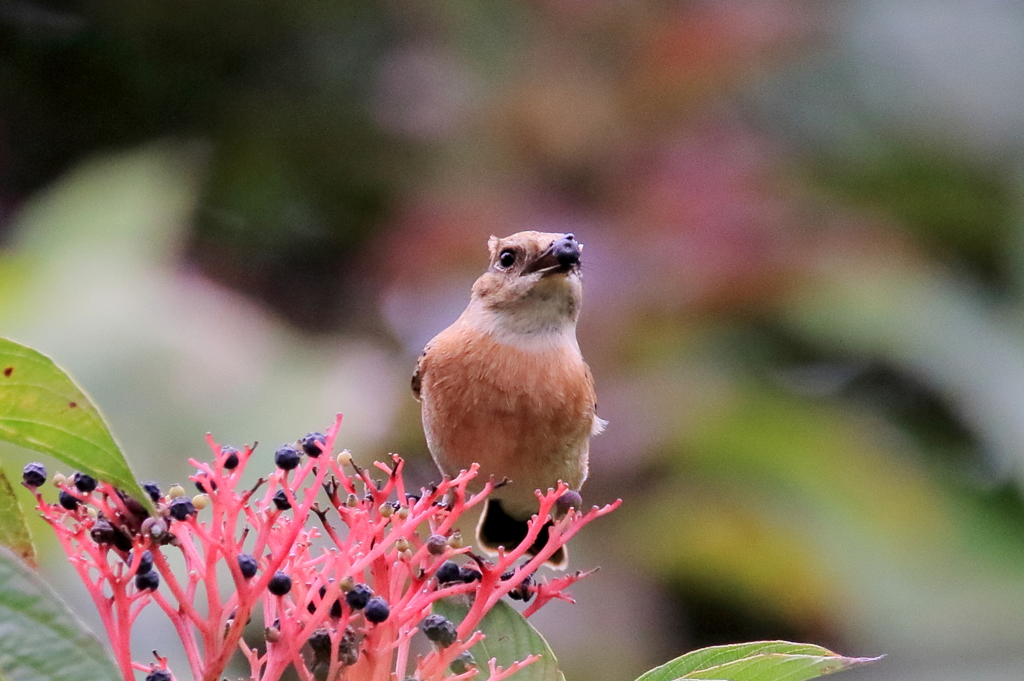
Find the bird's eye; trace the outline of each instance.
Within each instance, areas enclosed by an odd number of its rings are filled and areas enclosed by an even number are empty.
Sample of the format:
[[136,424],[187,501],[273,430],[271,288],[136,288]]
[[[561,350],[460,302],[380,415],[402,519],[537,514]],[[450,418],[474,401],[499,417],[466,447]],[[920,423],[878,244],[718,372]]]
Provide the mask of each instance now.
[[516,261],[516,254],[514,250],[510,249],[503,250],[499,257],[498,263],[503,269],[507,269],[513,266]]

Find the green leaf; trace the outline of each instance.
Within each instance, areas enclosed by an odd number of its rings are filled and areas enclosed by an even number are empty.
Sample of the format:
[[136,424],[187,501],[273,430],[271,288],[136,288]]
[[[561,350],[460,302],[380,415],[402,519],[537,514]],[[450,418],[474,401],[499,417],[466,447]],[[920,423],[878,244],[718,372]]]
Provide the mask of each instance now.
[[[500,600],[483,618],[478,629],[487,637],[470,649],[480,669],[479,680],[484,681],[489,678],[487,664],[490,659],[495,659],[498,666],[505,668],[532,655],[540,655],[541,659],[523,668],[511,677],[517,681],[564,681],[564,677],[557,665],[557,660],[548,644],[532,625],[517,611],[506,602]],[[458,625],[468,613],[468,606],[449,598],[436,601],[432,610]]]
[[118,681],[121,677],[105,648],[38,575],[5,549],[0,548],[0,677],[8,681]]
[[0,438],[21,446],[50,455],[98,479],[111,483],[149,506],[150,500],[139,487],[123,455],[98,410],[70,377],[47,357],[32,349],[6,339],[0,339]]
[[35,550],[27,524],[20,504],[9,481],[4,472],[0,468],[0,546],[9,548],[22,560],[33,568],[37,567]]
[[819,646],[778,641],[764,641],[711,647],[693,651],[653,669],[639,677],[638,681],[675,681],[681,679],[700,679],[720,681],[803,681],[876,661],[882,658],[853,658],[841,656]]

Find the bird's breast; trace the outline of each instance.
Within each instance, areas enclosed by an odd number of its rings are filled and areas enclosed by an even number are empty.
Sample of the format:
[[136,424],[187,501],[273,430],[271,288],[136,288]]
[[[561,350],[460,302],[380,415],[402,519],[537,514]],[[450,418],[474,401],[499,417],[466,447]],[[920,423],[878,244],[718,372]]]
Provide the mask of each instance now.
[[481,464],[481,480],[490,476],[511,478],[518,493],[532,499],[534,489],[552,487],[560,479],[577,489],[586,477],[588,442],[594,418],[594,391],[592,379],[575,342],[533,343],[520,347],[497,341],[489,334],[455,326],[432,340],[425,362],[421,395],[424,427],[430,449],[441,470],[452,475],[475,462]]

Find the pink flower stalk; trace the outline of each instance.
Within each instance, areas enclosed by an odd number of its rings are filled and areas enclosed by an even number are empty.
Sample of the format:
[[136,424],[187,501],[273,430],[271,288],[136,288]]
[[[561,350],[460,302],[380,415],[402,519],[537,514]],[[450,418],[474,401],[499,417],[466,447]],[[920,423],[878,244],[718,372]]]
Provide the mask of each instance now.
[[[59,482],[59,504],[46,503],[34,485],[39,510],[52,527],[101,615],[125,681],[133,679],[136,670],[147,672],[149,681],[173,680],[164,657],[149,665],[131,659],[131,628],[142,609],[154,602],[170,620],[184,645],[192,680],[217,681],[238,649],[249,663],[252,681],[275,681],[292,665],[303,681],[457,680],[473,677],[479,669],[453,666],[484,635],[477,629],[486,613],[504,596],[534,601],[523,614],[528,617],[553,598],[571,601],[564,589],[588,573],[576,573],[545,582],[532,579],[537,569],[588,522],[615,509],[620,502],[585,512],[560,508],[575,496],[563,485],[538,495],[539,509],[523,542],[489,562],[464,546],[456,525],[465,511],[481,503],[496,486],[491,480],[474,493],[468,487],[477,475],[477,467],[410,495],[402,478],[403,459],[393,454],[391,464],[375,463],[375,471],[356,467],[347,451],[332,456],[341,416],[325,435],[310,434],[295,447],[286,444],[275,455],[277,469],[250,489],[237,489],[253,451],[219,446],[208,436],[214,462],[190,461],[199,468],[192,479],[204,493],[189,501],[179,486],[166,495],[147,485],[159,514],[151,518],[143,505],[109,485],[80,474]],[[457,626],[430,611],[435,600],[460,595],[471,604],[467,616]],[[262,652],[241,638],[258,603],[262,606],[266,644]],[[503,669],[488,661],[490,680],[501,681],[538,658],[532,656]],[[429,652],[410,660],[412,639],[419,629],[434,643]],[[184,574],[174,574],[166,552],[179,551],[185,560]],[[529,554],[546,524],[549,538],[535,555]],[[229,576],[233,589],[222,590],[218,576]],[[460,565],[451,559],[462,554],[470,559]]]

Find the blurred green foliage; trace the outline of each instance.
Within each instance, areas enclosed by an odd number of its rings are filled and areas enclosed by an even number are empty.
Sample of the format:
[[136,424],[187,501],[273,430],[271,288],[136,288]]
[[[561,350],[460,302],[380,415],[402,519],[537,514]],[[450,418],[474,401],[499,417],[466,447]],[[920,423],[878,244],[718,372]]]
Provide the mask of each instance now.
[[[345,288],[336,281],[338,263],[351,260],[383,217],[402,167],[413,160],[406,145],[374,124],[370,104],[374,79],[397,29],[383,6],[367,3],[256,3],[225,1],[177,7],[120,2],[48,4],[17,0],[7,3],[0,24],[0,41],[7,46],[0,58],[0,76],[9,160],[8,189],[24,195],[44,184],[85,154],[167,136],[201,139],[209,146],[202,203],[193,220],[192,255],[209,275],[262,297],[295,323],[312,331],[338,327],[337,305]],[[304,273],[298,281],[290,274],[298,268]]]
[[1017,189],[999,166],[988,166],[942,153],[934,148],[921,148],[898,140],[872,153],[865,153],[866,158],[832,157],[814,165],[812,179],[852,206],[891,217],[935,257],[951,265],[969,266],[975,274],[997,285],[1007,286],[1008,271],[1005,253],[1015,233],[1018,208]]

